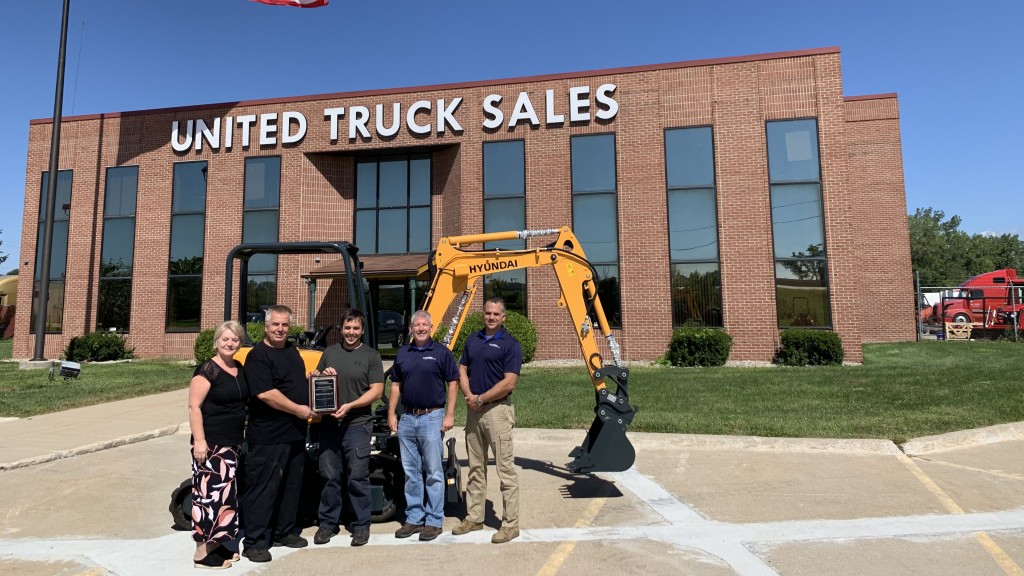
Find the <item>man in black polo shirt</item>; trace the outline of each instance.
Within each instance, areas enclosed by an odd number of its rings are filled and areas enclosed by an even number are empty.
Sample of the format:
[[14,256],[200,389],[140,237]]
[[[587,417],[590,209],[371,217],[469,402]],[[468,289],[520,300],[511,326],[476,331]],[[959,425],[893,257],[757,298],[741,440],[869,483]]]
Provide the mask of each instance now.
[[467,484],[467,517],[451,531],[454,536],[482,529],[483,525],[486,496],[486,467],[488,446],[494,455],[503,501],[502,527],[492,536],[492,543],[505,543],[519,536],[518,517],[518,477],[514,462],[512,435],[515,422],[515,413],[510,396],[516,385],[522,362],[522,352],[519,342],[502,327],[506,317],[504,301],[500,298],[491,298],[484,303],[484,329],[468,336],[459,365],[459,386],[466,398],[468,413],[465,431],[469,465]]
[[244,532],[244,555],[254,562],[267,562],[272,559],[269,550],[272,544],[295,548],[306,547],[307,541],[299,535],[300,529],[295,524],[303,476],[307,419],[315,415],[309,406],[308,385],[303,361],[297,348],[287,341],[293,311],[286,306],[278,305],[267,310],[265,321],[265,339],[254,346],[245,359],[244,372],[251,392],[246,440],[249,450],[244,461],[245,477],[242,521]]
[[[444,511],[444,473],[442,461],[444,433],[453,428],[458,374],[454,358],[448,348],[432,341],[433,324],[429,313],[421,309],[413,314],[411,323],[412,341],[398,351],[392,370],[392,383],[388,411],[388,423],[392,431],[398,433],[405,478],[406,519],[394,535],[398,538],[406,538],[418,532],[420,541],[432,541],[441,533]],[[400,401],[405,409],[400,422],[395,412]]]

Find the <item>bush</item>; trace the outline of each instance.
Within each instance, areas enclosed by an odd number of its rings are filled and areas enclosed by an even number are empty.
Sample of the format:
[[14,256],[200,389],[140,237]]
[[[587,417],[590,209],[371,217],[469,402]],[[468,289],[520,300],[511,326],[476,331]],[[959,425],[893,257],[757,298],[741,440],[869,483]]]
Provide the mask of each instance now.
[[[529,318],[517,312],[509,311],[506,315],[504,327],[510,334],[518,340],[521,346],[523,355],[523,364],[532,361],[536,351],[538,339],[535,325]],[[460,359],[467,339],[470,334],[483,329],[483,312],[476,312],[467,316],[459,335],[451,350],[457,362]],[[448,325],[441,324],[436,331],[434,337],[435,341],[442,341],[448,330]]]
[[91,332],[71,339],[64,351],[65,359],[76,362],[89,361],[105,361],[129,359],[134,358],[134,349],[128,346],[123,335],[110,332]]
[[[250,322],[245,325],[247,335],[252,344],[262,341],[265,337],[265,324],[262,320],[257,322]],[[305,326],[297,325],[290,326],[288,334],[293,337],[301,334],[306,331]]]
[[197,364],[201,364],[206,361],[211,359],[215,355],[214,342],[214,338],[215,328],[210,328],[201,331],[197,336],[194,343],[194,358]]
[[731,349],[732,337],[720,329],[701,327],[685,327],[674,330],[666,356],[668,363],[675,366],[721,366],[726,363]]
[[[214,338],[215,328],[210,328],[200,332],[197,336],[194,345],[194,359],[198,365],[210,359],[215,355]],[[250,322],[245,325],[250,344],[243,343],[243,345],[250,345],[262,341],[265,336],[265,326],[264,322]],[[305,328],[299,325],[292,325],[289,330],[289,336],[295,336],[301,334],[305,331]]]
[[773,359],[773,363],[788,366],[823,365],[841,365],[844,357],[841,340],[836,332],[819,330],[799,329],[787,329],[780,332],[781,346]]

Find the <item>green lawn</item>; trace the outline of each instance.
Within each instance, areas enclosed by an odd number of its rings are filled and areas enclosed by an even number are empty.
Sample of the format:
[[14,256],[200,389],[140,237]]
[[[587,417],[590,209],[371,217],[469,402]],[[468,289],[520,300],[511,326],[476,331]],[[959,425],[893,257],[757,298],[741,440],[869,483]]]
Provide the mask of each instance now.
[[12,356],[13,345],[13,341],[12,337],[7,339],[0,339],[0,360],[5,359],[10,359]]
[[[865,362],[860,366],[801,368],[697,368],[639,367],[630,370],[630,402],[640,408],[630,430],[638,431],[790,437],[883,438],[898,442],[916,437],[1009,422],[1024,421],[1024,388],[1017,372],[1024,357],[1024,345],[1007,342],[924,342],[868,345],[864,348]],[[193,369],[176,362],[140,361],[122,364],[84,365],[80,379],[48,381],[45,371],[21,371],[12,363],[0,363],[0,416],[25,416],[187,387]],[[593,393],[584,367],[566,368],[536,367],[527,365],[514,395],[518,427],[587,429],[593,417]],[[464,423],[464,409],[460,403],[457,423]]]

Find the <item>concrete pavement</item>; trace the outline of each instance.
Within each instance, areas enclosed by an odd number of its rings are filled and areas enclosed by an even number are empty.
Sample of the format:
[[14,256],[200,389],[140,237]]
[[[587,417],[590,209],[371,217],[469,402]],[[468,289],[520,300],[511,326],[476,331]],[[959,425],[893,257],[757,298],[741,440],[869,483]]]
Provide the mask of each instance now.
[[[327,545],[298,550],[273,549],[274,561],[264,566],[241,560],[228,573],[313,574],[329,566],[358,566],[374,576],[434,571],[449,574],[592,574],[609,570],[621,573],[769,576],[870,575],[1024,575],[1024,425],[1014,424],[909,441],[901,448],[881,440],[786,439],[629,433],[638,453],[634,468],[619,474],[573,475],[564,468],[569,450],[583,439],[584,431],[516,430],[515,441],[521,483],[522,537],[502,547],[489,544],[490,533],[499,525],[501,500],[495,475],[490,476],[487,529],[457,538],[449,533],[459,519],[446,517],[443,535],[431,544],[393,538],[396,522],[373,525],[370,546],[351,549],[344,533]],[[189,475],[186,390],[0,423],[0,568],[23,574],[192,574],[190,535],[173,530],[167,509],[171,490]],[[456,431],[460,458],[465,459],[461,432]]]

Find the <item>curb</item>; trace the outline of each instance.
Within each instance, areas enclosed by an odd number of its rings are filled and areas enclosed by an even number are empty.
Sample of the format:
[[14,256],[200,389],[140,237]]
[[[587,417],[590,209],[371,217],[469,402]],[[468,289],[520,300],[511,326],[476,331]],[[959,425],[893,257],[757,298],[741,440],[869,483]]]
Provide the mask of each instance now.
[[1018,422],[991,426],[982,428],[954,432],[909,440],[900,447],[907,456],[916,456],[931,453],[986,445],[1005,441],[1024,440],[1024,422]]
[[90,444],[66,450],[56,451],[46,455],[24,459],[8,463],[0,463],[0,472],[36,465],[84,454],[95,452],[175,434],[181,429],[184,425],[171,425],[163,428],[126,436],[107,441]]
[[[780,438],[748,436],[728,436],[635,432],[628,432],[628,436],[635,449],[670,450],[688,449],[693,450],[724,450],[768,452],[900,455],[899,447],[889,440],[877,439],[856,439]],[[572,441],[578,443],[585,438],[586,430],[521,429],[517,428],[515,432],[515,442],[566,443]]]

